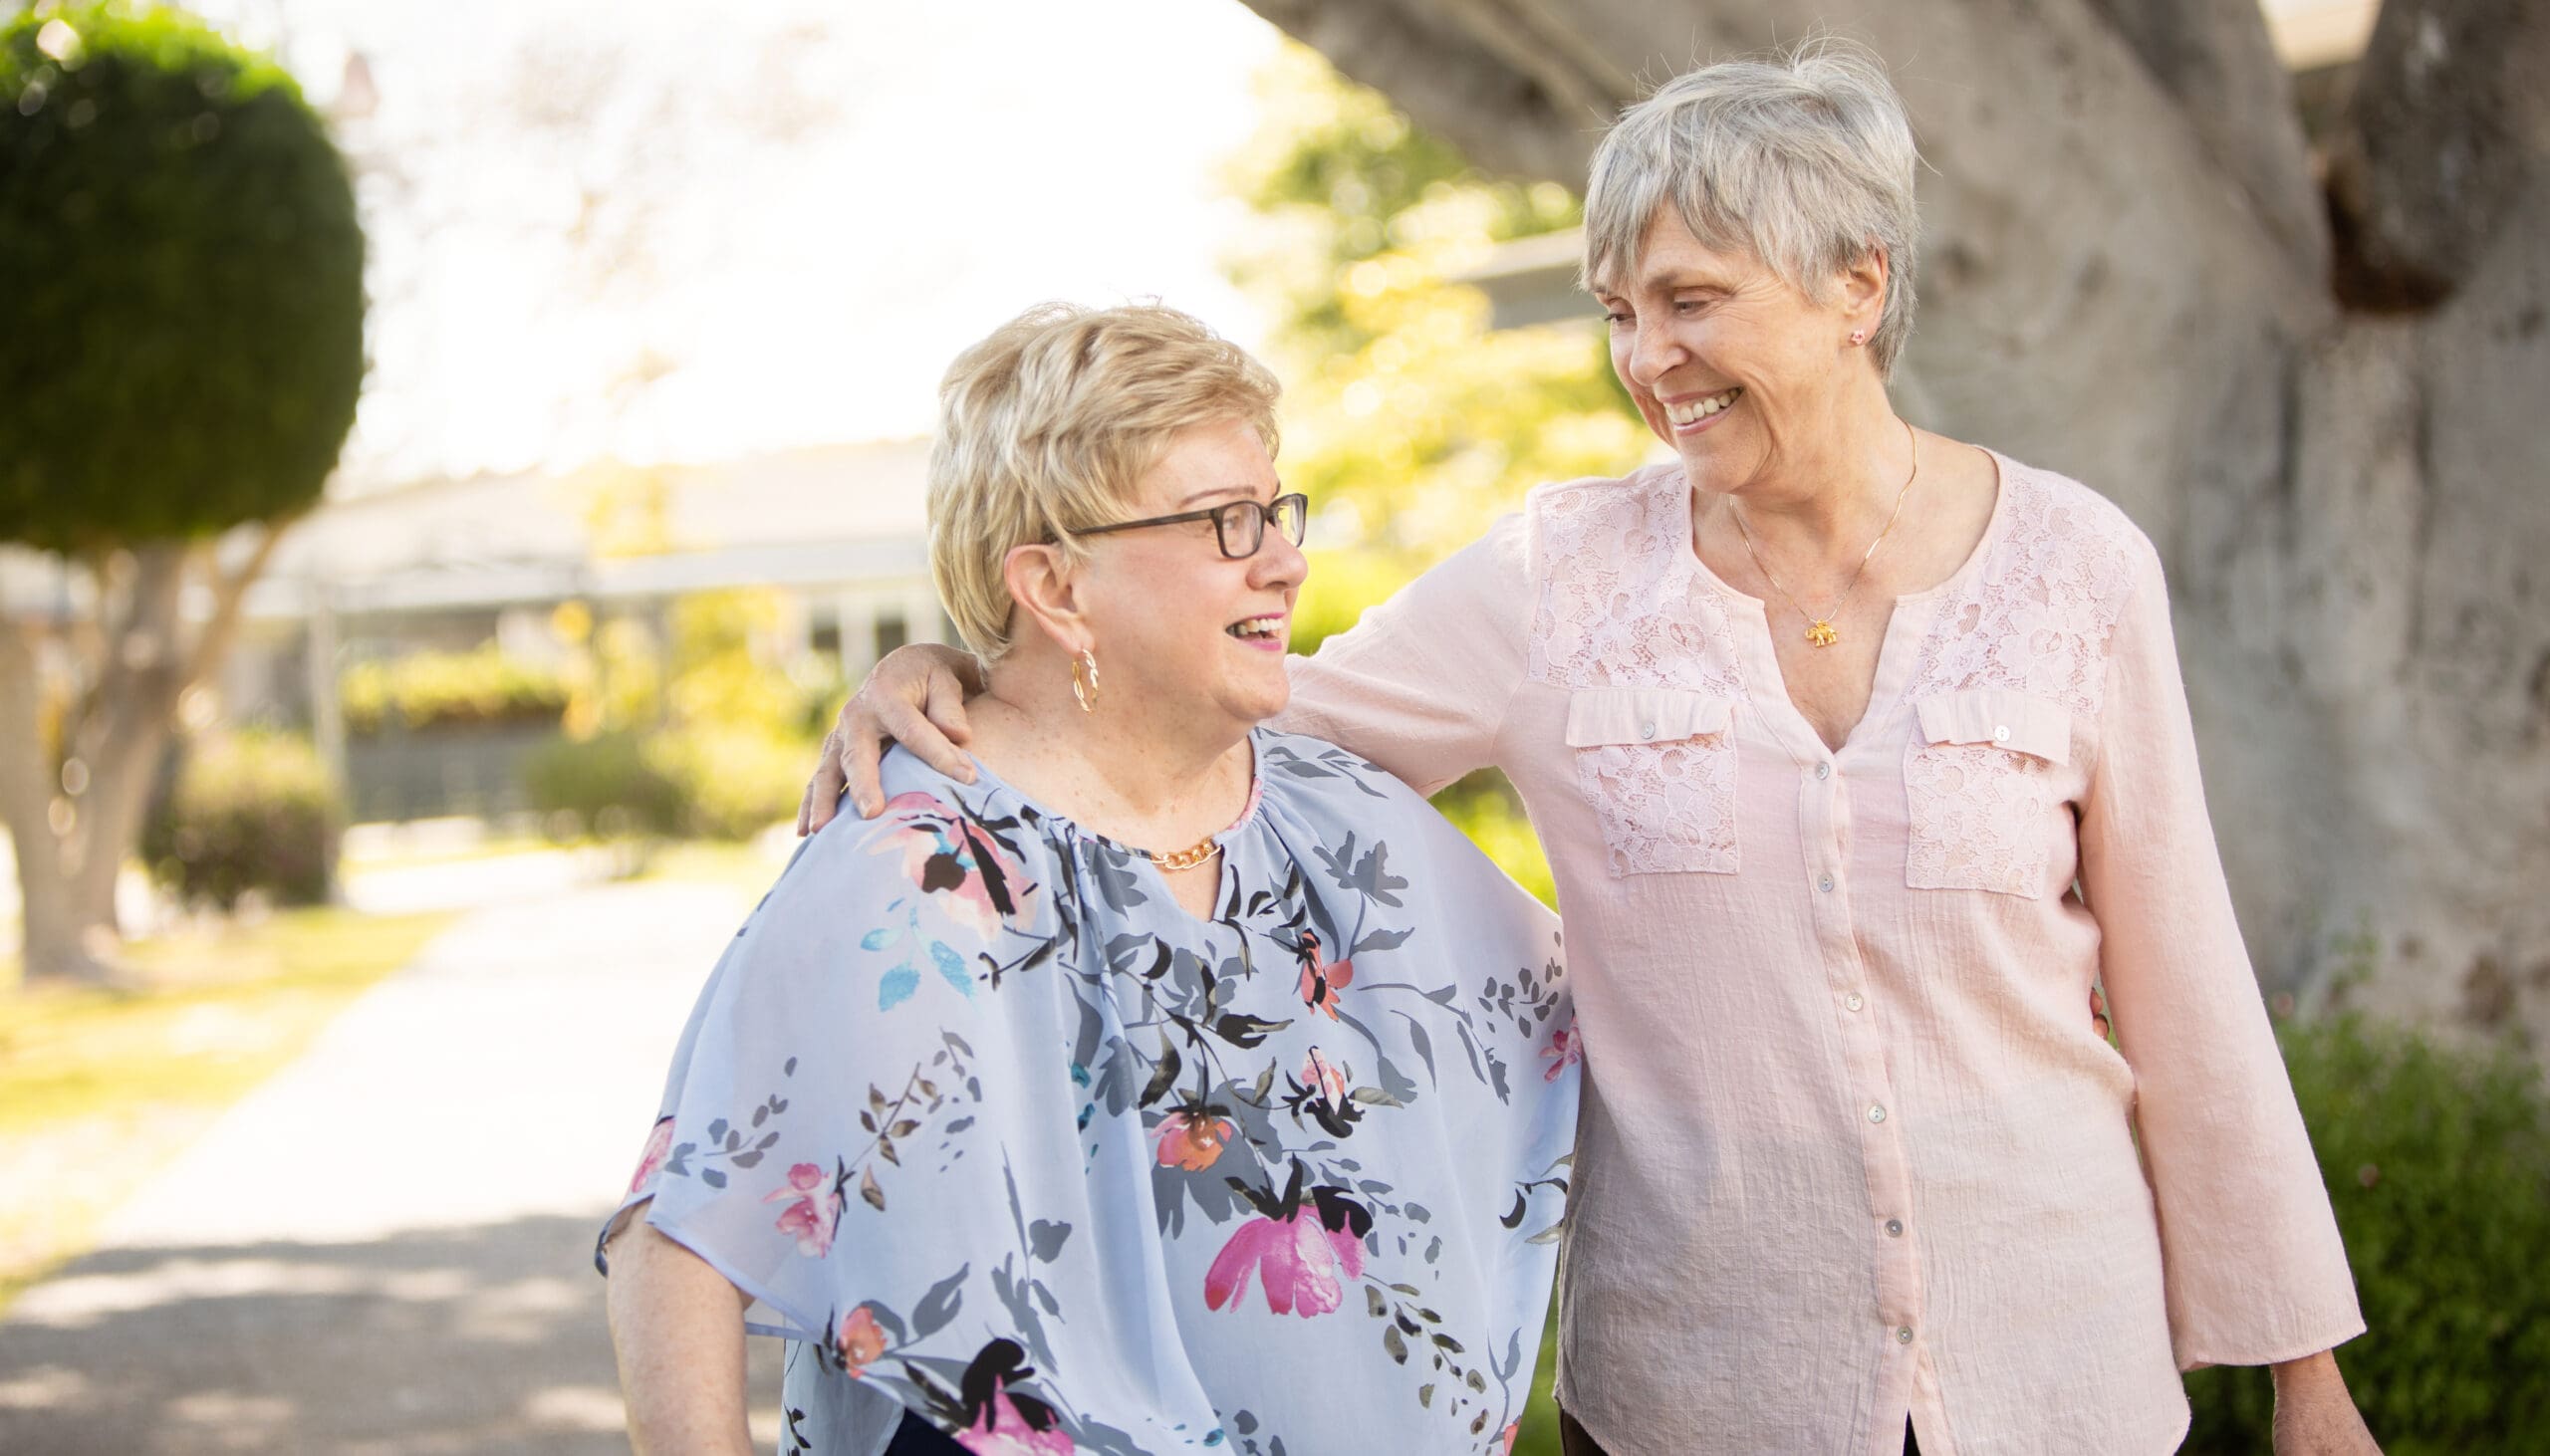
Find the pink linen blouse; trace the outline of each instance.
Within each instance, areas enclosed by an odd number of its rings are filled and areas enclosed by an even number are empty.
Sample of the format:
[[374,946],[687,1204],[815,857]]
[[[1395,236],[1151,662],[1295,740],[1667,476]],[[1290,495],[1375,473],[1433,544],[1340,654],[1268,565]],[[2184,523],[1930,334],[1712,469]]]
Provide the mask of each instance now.
[[1525,507],[1295,666],[1285,728],[1333,739],[1428,793],[1485,764],[1502,768],[1519,790],[1555,871],[1589,1066],[1562,1283],[1560,1399],[1613,1452],[1899,1452],[1908,1414],[1929,1456],[2168,1452],[2184,1436],[2183,1367],[2282,1361],[2332,1347],[2364,1330],[2339,1237],[2232,912],[2206,813],[2158,555],[2119,509],[2075,481],[1996,457],[2002,484],[1984,539],[1948,582],[1896,603],[1867,714],[1838,753],[1827,748],[1785,694],[1762,603],[1726,588],[1693,553],[1687,482],[1676,464],[1539,488]]

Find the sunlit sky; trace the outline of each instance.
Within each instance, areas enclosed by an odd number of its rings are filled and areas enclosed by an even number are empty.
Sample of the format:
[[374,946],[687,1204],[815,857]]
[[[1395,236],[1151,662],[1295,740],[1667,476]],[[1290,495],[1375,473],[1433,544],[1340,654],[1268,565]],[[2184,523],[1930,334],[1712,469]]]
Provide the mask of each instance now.
[[278,47],[316,103],[331,105],[354,53],[369,65],[379,106],[339,126],[359,164],[375,254],[371,375],[341,488],[358,491],[438,474],[577,464],[608,452],[635,459],[710,459],[797,445],[912,435],[928,429],[937,374],[955,351],[1022,307],[1051,297],[1102,303],[1154,294],[1251,343],[1262,323],[1218,269],[1251,220],[1220,181],[1220,166],[1255,124],[1251,76],[1279,41],[1235,0],[976,0],[960,4],[778,0],[720,6],[659,0],[199,0],[195,7],[249,41]]

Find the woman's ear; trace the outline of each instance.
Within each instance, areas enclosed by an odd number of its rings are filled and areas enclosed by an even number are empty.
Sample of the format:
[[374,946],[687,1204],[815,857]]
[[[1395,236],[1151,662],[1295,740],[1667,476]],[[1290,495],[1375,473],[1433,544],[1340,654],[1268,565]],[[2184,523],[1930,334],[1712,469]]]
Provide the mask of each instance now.
[[1047,543],[1013,547],[1004,558],[1003,576],[1020,627],[1032,625],[1057,643],[1067,655],[1076,655],[1091,646],[1089,629],[1076,595],[1079,582],[1078,566],[1063,546]]
[[1840,276],[1842,305],[1852,327],[1873,334],[1883,316],[1891,277],[1891,258],[1883,247],[1872,245],[1853,263],[1843,269]]

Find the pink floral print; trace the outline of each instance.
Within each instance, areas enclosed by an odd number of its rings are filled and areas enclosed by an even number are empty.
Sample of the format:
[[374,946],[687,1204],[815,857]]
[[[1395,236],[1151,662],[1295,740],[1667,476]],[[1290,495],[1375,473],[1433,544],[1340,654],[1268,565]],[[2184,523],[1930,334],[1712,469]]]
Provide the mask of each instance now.
[[1232,1122],[1209,1114],[1172,1111],[1163,1116],[1156,1132],[1157,1162],[1162,1166],[1175,1166],[1188,1171],[1201,1171],[1211,1166],[1219,1157],[1235,1129]]
[[841,1321],[836,1335],[837,1352],[847,1373],[856,1376],[886,1352],[889,1340],[868,1306],[860,1305]]
[[1280,1200],[1242,1189],[1265,1216],[1248,1221],[1229,1239],[1206,1273],[1205,1296],[1208,1310],[1236,1309],[1253,1272],[1260,1279],[1269,1311],[1307,1319],[1332,1313],[1343,1303],[1345,1282],[1362,1277],[1364,1262],[1363,1238],[1372,1229],[1372,1214],[1335,1185],[1314,1188],[1306,1201],[1302,1193],[1303,1170],[1297,1161],[1289,1188]]
[[879,819],[872,853],[899,853],[904,874],[915,887],[937,897],[947,916],[987,941],[1003,928],[1024,932],[1034,927],[1040,888],[1029,881],[1019,859],[945,802],[926,792],[912,791],[892,796]]
[[777,1228],[795,1239],[800,1253],[810,1258],[823,1258],[830,1252],[844,1203],[839,1187],[829,1186],[830,1181],[820,1165],[800,1162],[789,1168],[786,1186],[766,1197],[765,1202],[788,1204],[777,1221]]
[[641,1191],[652,1181],[669,1154],[673,1139],[675,1118],[663,1116],[654,1123],[627,1191],[633,1195]]
[[1024,1419],[1003,1385],[995,1384],[992,1396],[976,1425],[956,1434],[955,1441],[976,1456],[1073,1456],[1077,1449],[1070,1436],[1057,1425],[1040,1430]]
[[1342,958],[1334,962],[1323,962],[1320,958],[1321,944],[1316,934],[1305,932],[1299,990],[1302,1001],[1311,1010],[1324,1013],[1334,1021],[1339,1015],[1340,994],[1353,980],[1354,972],[1351,958]]
[[1582,1063],[1583,1057],[1581,1033],[1572,1025],[1552,1032],[1551,1043],[1541,1054],[1544,1058],[1553,1059],[1552,1065],[1545,1070],[1544,1081],[1554,1083],[1571,1067]]

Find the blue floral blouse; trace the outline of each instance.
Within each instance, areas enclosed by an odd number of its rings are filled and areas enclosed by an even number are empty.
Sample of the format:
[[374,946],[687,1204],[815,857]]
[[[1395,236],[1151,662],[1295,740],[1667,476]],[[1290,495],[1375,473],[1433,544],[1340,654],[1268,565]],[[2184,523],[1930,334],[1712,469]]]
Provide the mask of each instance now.
[[907,1410],[982,1456],[1217,1451],[1259,1456],[1503,1452],[1529,1392],[1569,1174],[1579,1057],[1555,920],[1407,788],[1324,741],[1258,731],[1252,810],[1223,835],[1217,911],[1203,922],[1180,909],[1148,859],[1028,801],[990,775],[961,786],[897,750],[886,762],[887,810],[875,821],[841,817],[808,842],[723,955],[692,1014],[627,1202],[757,1301],[750,1328],[790,1338],[782,1449],[873,1456]]

